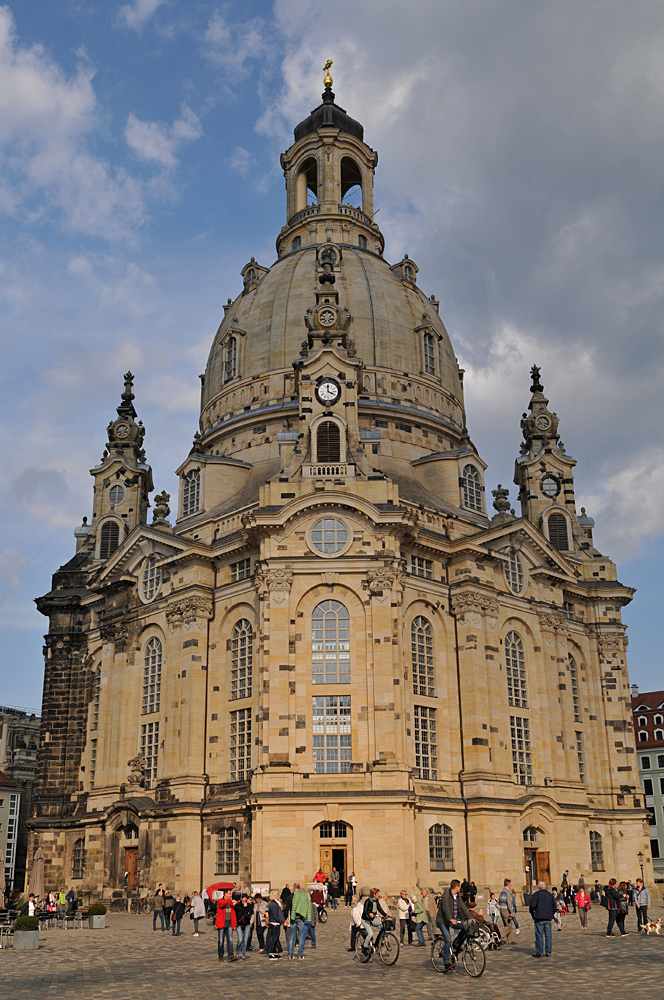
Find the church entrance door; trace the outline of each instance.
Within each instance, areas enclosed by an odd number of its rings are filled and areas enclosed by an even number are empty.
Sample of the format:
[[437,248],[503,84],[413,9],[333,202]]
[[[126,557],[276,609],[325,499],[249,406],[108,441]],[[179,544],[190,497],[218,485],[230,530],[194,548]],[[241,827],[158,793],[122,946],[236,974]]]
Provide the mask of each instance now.
[[528,889],[531,893],[533,890],[533,883],[537,881],[537,874],[538,870],[537,863],[537,849],[527,848],[524,850],[525,860],[525,865],[526,881]]
[[549,853],[550,852],[538,850],[536,855],[537,865],[537,879],[545,882],[549,887],[551,883]]
[[333,866],[333,855],[332,848],[328,847],[320,847],[320,867],[327,877],[329,876]]
[[131,893],[136,891],[138,879],[138,847],[125,848],[125,871],[127,874],[127,890]]

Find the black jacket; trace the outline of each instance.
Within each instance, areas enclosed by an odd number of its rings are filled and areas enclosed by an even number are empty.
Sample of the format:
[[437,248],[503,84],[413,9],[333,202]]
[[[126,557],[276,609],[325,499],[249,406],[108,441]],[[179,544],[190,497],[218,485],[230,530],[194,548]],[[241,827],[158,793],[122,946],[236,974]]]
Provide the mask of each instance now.
[[604,891],[607,898],[607,908],[610,910],[614,910],[618,908],[621,899],[621,895],[614,886],[608,885],[604,887]]
[[545,889],[540,889],[533,894],[530,900],[529,908],[532,918],[536,921],[545,921],[552,920],[557,911],[557,906],[556,901],[553,895]]
[[237,902],[235,908],[237,925],[241,927],[245,927],[249,925],[253,910],[253,904],[251,903],[244,904],[241,902]]
[[374,896],[369,896],[365,901],[363,907],[362,918],[365,920],[371,921],[374,916],[378,915],[378,901]]

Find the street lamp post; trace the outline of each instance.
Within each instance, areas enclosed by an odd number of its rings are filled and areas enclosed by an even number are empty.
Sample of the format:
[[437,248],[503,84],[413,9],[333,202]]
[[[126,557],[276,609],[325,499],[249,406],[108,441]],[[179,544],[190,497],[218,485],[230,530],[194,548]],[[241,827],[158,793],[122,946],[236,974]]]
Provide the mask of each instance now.
[[644,853],[640,850],[637,855],[641,873],[641,881],[644,882],[644,864],[643,866]]

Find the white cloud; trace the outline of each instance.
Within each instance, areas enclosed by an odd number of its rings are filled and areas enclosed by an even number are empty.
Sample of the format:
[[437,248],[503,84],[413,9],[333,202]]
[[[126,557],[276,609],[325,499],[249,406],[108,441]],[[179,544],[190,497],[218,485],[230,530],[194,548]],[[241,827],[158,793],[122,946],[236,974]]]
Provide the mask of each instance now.
[[126,23],[128,27],[139,32],[145,23],[152,17],[159,7],[163,4],[164,0],[134,0],[133,3],[122,6],[119,11],[119,15]]
[[211,16],[205,35],[204,53],[212,62],[221,68],[229,75],[242,76],[246,75],[257,60],[266,58],[270,52],[269,33],[265,22],[260,18],[234,24],[228,22],[218,10]]
[[239,146],[236,146],[226,161],[227,166],[231,169],[239,173],[242,177],[247,177],[252,169],[255,167],[256,162],[254,156],[245,149]]
[[21,582],[21,575],[27,564],[28,560],[26,556],[19,549],[12,547],[5,547],[0,554],[0,576],[9,582],[14,589],[19,589]]
[[170,127],[158,122],[141,121],[132,112],[129,116],[125,130],[126,142],[140,160],[158,163],[167,168],[173,168],[177,163],[175,152],[182,143],[195,140],[203,134],[199,118],[189,107],[183,106],[180,116]]
[[86,140],[96,127],[96,100],[92,85],[93,71],[84,64],[69,79],[40,45],[21,47],[17,41],[11,11],[6,7],[0,7],[0,168],[4,175],[0,192],[0,211],[36,223],[58,214],[65,228],[71,231],[113,239],[127,238],[145,219],[141,186],[122,170],[112,170],[107,162],[90,152]]

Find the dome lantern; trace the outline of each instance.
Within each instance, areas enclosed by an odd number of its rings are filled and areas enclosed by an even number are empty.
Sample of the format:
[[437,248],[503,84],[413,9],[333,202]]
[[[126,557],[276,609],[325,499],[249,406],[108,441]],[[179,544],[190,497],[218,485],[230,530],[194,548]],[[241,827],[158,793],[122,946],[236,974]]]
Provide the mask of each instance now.
[[350,244],[382,255],[384,244],[382,234],[374,221],[373,196],[373,180],[378,158],[377,153],[364,143],[362,125],[347,114],[335,101],[329,69],[332,64],[329,59],[324,68],[327,74],[321,104],[294,129],[294,144],[280,157],[285,176],[287,196],[287,222],[276,241],[279,256],[308,246],[329,241]]

